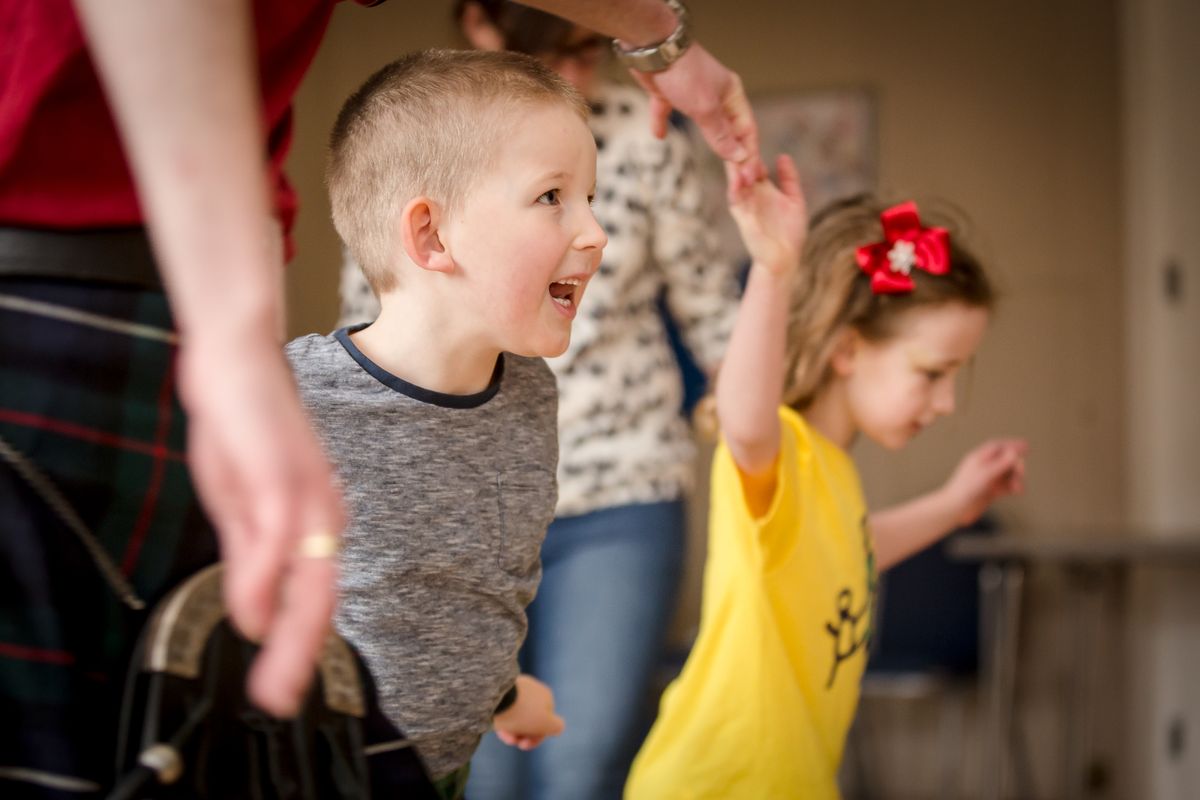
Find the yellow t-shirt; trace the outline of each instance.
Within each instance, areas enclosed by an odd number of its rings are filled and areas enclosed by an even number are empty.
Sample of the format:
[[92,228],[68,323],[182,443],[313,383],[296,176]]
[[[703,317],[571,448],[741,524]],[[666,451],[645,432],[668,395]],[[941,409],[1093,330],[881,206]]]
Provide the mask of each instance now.
[[867,654],[875,581],[863,496],[856,469],[846,453],[811,428],[800,415],[787,408],[781,409],[782,437],[775,494],[765,515],[755,520],[746,503],[739,472],[724,444],[716,451],[712,472],[709,542],[700,632],[681,676],[666,690],[655,726],[635,762],[624,795],[629,800],[838,798],[836,776],[847,732],[854,715]]

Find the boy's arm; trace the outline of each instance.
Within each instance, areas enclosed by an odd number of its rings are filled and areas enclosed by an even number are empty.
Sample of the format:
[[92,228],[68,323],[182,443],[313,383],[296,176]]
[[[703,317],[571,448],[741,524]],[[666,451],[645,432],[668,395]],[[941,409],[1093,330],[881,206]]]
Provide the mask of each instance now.
[[250,675],[250,694],[257,703],[277,716],[294,713],[311,678],[312,667],[327,632],[335,595],[336,563],[332,558],[294,558],[298,539],[308,534],[339,534],[342,510],[327,461],[303,413],[280,348],[282,329],[282,264],[269,206],[249,6],[244,0],[150,3],[133,0],[75,0],[79,18],[123,140],[180,334],[180,395],[189,415],[189,463],[199,494],[217,529],[227,567],[225,590],[229,611],[240,629],[265,645]]
[[[695,121],[709,144],[722,159],[739,165],[738,174],[748,184],[766,175],[759,154],[757,125],[739,77],[718,61],[698,43],[693,43],[682,56],[663,71],[654,73],[631,72],[652,97],[652,128],[660,138],[666,134],[668,117],[672,106]],[[582,26],[616,38],[629,47],[643,47],[665,40],[679,25],[675,13],[660,0],[525,0],[527,4],[571,20]]]
[[975,522],[991,503],[1002,496],[1019,493],[1023,490],[1024,472],[1024,458],[1028,448],[1023,440],[990,440],[966,455],[946,484],[936,490],[891,508],[870,514],[870,523],[876,560],[879,570],[885,570],[939,540],[956,528]]
[[755,516],[765,513],[775,489],[774,465],[779,451],[781,431],[778,411],[785,384],[786,339],[792,288],[804,234],[805,210],[796,169],[789,158],[779,158],[779,190],[765,179],[750,186],[734,187],[731,174],[730,208],[752,258],[750,275],[718,379],[716,394],[717,412],[723,438],[743,476],[747,500]]

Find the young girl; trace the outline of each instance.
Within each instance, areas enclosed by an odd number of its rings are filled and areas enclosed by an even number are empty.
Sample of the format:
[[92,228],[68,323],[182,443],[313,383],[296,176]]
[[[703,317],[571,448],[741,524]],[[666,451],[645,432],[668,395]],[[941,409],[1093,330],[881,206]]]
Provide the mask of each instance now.
[[781,157],[778,189],[766,180],[747,187],[731,175],[731,209],[754,262],[716,391],[722,443],[714,457],[709,548],[700,634],[682,674],[665,694],[658,721],[635,763],[625,794],[629,800],[687,798],[837,798],[836,776],[867,656],[876,574],[980,515],[993,499],[1021,490],[1026,444],[1018,440],[992,440],[968,454],[941,489],[884,512],[868,514],[848,448],[860,432],[888,448],[900,448],[923,428],[955,409],[955,375],[972,357],[986,328],[994,295],[980,266],[944,229],[924,227],[912,202],[886,208],[864,199],[843,203],[815,221],[806,241],[804,203],[793,164]]

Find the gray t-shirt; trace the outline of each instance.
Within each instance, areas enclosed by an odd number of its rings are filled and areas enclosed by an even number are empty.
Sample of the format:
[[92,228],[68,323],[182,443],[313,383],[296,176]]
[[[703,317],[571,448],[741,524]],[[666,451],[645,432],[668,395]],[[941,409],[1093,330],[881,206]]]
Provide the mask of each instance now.
[[491,723],[493,710],[518,675],[516,656],[527,629],[525,612],[540,579],[539,549],[554,511],[557,449],[555,380],[544,361],[503,354],[488,389],[473,396],[446,395],[409,384],[372,363],[348,338],[360,326],[325,336],[313,334],[292,341],[286,348],[302,397],[342,482],[349,520],[342,557],[341,597],[336,622],[339,632],[360,649],[378,684],[383,710],[417,745],[432,775],[439,777],[466,764]]

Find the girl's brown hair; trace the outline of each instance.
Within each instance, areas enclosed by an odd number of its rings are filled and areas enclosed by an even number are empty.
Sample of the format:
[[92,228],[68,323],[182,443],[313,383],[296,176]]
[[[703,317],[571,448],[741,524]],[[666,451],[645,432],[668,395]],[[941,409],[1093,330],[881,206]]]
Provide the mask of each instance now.
[[913,309],[956,302],[974,307],[993,308],[996,294],[978,261],[960,242],[950,222],[922,213],[922,225],[950,228],[950,269],[946,275],[932,275],[918,268],[910,273],[916,288],[905,294],[873,294],[869,276],[859,268],[856,259],[856,248],[885,239],[880,214],[890,206],[871,196],[860,195],[835,203],[813,216],[802,254],[799,274],[794,286],[787,336],[788,346],[784,403],[798,410],[805,411],[831,377],[830,361],[840,333],[850,327],[868,341],[880,342],[895,334],[899,320]]

